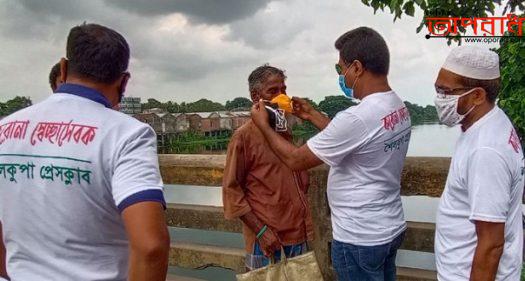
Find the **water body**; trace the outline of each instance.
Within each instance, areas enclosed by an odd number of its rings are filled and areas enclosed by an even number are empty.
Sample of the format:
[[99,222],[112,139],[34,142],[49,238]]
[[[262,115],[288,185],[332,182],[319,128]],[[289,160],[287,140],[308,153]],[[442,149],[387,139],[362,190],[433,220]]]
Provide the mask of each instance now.
[[427,125],[413,126],[411,138],[409,145],[408,156],[420,156],[443,157],[451,157],[454,150],[455,143],[461,132],[460,126],[458,126],[451,128],[443,125],[435,124],[431,124]]
[[[407,156],[451,157],[453,153],[455,142],[460,134],[460,128],[450,128],[436,124],[414,126]],[[213,206],[222,206],[221,187],[212,187],[173,185],[168,185],[165,190],[167,201],[171,203],[190,204]],[[220,246],[243,248],[243,239],[241,234],[219,232],[180,228],[170,228],[172,241],[190,242]],[[413,221],[434,223],[439,199],[422,196],[402,197],[406,220]],[[431,270],[435,270],[434,254],[400,250],[398,254],[397,265],[411,267]],[[220,281],[225,280],[235,280],[235,274],[231,271],[218,268],[210,268],[203,270],[196,270],[177,268],[170,268],[171,272],[180,275],[208,280]]]

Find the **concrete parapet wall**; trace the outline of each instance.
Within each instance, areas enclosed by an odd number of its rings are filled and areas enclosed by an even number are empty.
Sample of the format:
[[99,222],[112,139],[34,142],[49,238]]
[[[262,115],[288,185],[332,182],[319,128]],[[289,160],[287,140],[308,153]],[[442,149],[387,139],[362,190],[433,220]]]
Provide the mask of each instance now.
[[[160,167],[164,182],[168,184],[179,184],[213,186],[221,186],[225,155],[159,155]],[[315,239],[310,246],[314,249],[326,280],[333,280],[334,276],[331,267],[329,247],[332,235],[330,216],[326,193],[326,184],[328,173],[328,166],[320,166],[309,171],[310,179],[309,199],[314,222]],[[440,196],[444,188],[450,162],[450,158],[408,157],[402,175],[401,194],[405,196],[420,195],[435,197]],[[188,205],[170,204],[168,210],[168,222],[170,226],[232,232],[241,232],[241,225],[239,221],[228,221],[223,218],[222,208]],[[408,250],[426,252],[433,252],[435,225],[429,223],[409,222],[406,239],[401,248]],[[412,269],[400,269],[399,275],[401,280],[435,280],[435,272]],[[188,249],[178,250],[178,252],[196,259],[204,257],[195,254]],[[201,262],[201,265],[206,264],[206,258]],[[215,257],[212,251],[211,256]]]
[[[170,154],[168,155],[159,155],[159,159],[162,175],[165,183],[172,184],[185,184],[209,186],[221,186],[222,180],[222,176],[226,155],[186,155]],[[450,158],[425,157],[408,157],[405,163],[402,179],[402,195],[408,196],[413,195],[424,195],[434,197],[439,197],[444,188],[450,162]],[[315,179],[320,180],[324,177],[324,185],[321,186],[322,190],[326,188],[326,179],[328,172],[328,167],[324,165],[317,168],[311,169],[309,173],[313,176],[312,189]]]

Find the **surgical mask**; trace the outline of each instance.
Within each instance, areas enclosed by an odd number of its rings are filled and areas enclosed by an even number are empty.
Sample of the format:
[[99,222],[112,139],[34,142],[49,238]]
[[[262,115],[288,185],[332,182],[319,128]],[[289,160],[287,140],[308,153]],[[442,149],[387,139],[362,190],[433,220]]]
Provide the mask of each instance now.
[[345,78],[347,71],[351,68],[349,67],[345,73],[340,75],[339,76],[339,85],[344,94],[347,98],[354,98],[354,93],[353,91],[358,78],[355,79],[353,84],[351,88],[350,88],[346,86]]
[[472,93],[476,89],[473,89],[461,95],[448,95],[438,94],[435,99],[435,104],[438,115],[440,122],[450,127],[452,127],[458,124],[469,114],[473,111],[476,106],[474,105],[467,113],[463,114],[459,114],[457,111],[460,98],[467,95]]

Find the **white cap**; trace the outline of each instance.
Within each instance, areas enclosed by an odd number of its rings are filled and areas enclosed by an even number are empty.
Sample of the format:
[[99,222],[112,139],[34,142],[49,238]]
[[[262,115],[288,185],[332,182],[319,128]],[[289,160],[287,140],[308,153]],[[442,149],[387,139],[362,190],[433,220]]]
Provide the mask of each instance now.
[[442,67],[442,68],[462,76],[469,78],[484,80],[496,79],[496,78],[500,77],[499,60],[498,54],[488,49],[474,46],[460,46],[455,48],[451,51]]

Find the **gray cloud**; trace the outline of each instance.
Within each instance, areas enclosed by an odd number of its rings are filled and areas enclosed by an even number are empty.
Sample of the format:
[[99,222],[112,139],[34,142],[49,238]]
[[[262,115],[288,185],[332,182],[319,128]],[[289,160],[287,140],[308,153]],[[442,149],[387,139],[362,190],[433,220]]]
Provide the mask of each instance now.
[[260,1],[190,1],[89,0],[2,0],[0,4],[0,58],[1,84],[0,101],[18,95],[29,96],[38,102],[49,95],[47,76],[52,65],[64,55],[66,37],[70,28],[85,21],[107,25],[124,35],[131,47],[132,59],[130,65],[132,76],[127,94],[160,100],[189,101],[206,98],[221,102],[240,96],[247,96],[246,77],[255,67],[267,62],[287,70],[289,94],[308,97],[318,101],[329,95],[340,94],[333,68],[338,56],[332,44],[339,35],[352,28],[363,25],[371,26],[384,35],[391,49],[391,84],[403,98],[422,104],[432,104],[433,79],[448,50],[445,42],[427,40],[413,31],[419,23],[419,18],[405,18],[394,23],[390,14],[380,13],[373,15],[373,11],[358,1],[316,0]]
[[157,0],[152,1],[132,0],[106,0],[107,4],[131,11],[138,14],[147,16],[164,15],[175,13],[182,13],[187,15],[192,19],[198,22],[213,24],[223,24],[228,23],[245,18],[253,14],[260,9],[265,7],[269,0],[245,0],[241,1],[235,0],[223,0],[219,1],[213,0]]

